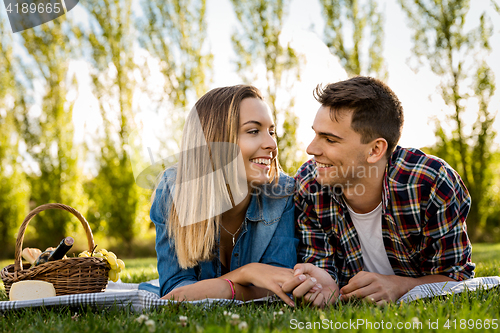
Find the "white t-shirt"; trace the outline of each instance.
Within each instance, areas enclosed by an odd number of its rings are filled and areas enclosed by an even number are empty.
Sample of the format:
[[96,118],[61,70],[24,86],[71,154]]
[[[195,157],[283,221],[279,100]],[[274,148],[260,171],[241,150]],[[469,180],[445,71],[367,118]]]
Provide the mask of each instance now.
[[355,213],[351,207],[346,203],[351,219],[356,229],[361,246],[362,255],[365,267],[364,270],[369,272],[373,272],[385,275],[394,275],[394,272],[387,256],[382,236],[382,202],[372,211],[365,214],[361,214]]

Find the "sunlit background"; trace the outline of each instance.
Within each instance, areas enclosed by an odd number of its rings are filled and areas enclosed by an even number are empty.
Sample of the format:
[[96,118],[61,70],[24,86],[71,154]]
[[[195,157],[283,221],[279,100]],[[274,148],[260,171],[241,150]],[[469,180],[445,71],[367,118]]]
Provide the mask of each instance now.
[[[332,1],[321,0],[265,1],[194,0],[176,1],[117,0],[107,1],[82,1],[65,16],[36,28],[13,34],[2,7],[1,43],[0,74],[0,179],[3,183],[0,198],[0,238],[7,246],[0,257],[11,256],[17,229],[28,210],[47,202],[61,202],[77,207],[89,221],[97,239],[112,249],[124,245],[128,255],[154,254],[153,242],[154,232],[148,216],[151,190],[138,187],[134,178],[149,165],[178,152],[183,119],[198,97],[212,88],[243,83],[253,84],[262,91],[277,119],[282,165],[290,175],[308,158],[304,151],[314,135],[311,127],[318,105],[312,93],[317,84],[343,80],[356,74],[336,52],[332,22],[325,21],[327,10],[340,7],[340,11],[342,45],[349,53],[354,45],[355,22],[366,25],[360,34],[359,56],[350,58],[359,61],[359,74],[380,77],[396,92],[405,109],[405,125],[400,142],[402,146],[419,148],[446,159],[462,176],[472,195],[474,208],[469,217],[469,231],[475,239],[494,242],[500,239],[500,181],[497,172],[500,162],[499,138],[500,120],[495,116],[500,107],[500,94],[493,89],[500,86],[500,11],[497,0],[456,1],[458,8],[447,7],[452,1],[420,1],[430,10],[444,13],[451,23],[453,61],[449,65],[445,56],[441,58],[431,55],[436,35],[431,27],[425,32],[430,48],[422,48],[423,39],[415,41],[414,34],[427,26],[423,13],[415,11],[409,17],[400,4],[411,6],[415,1],[394,0]],[[54,244],[64,235],[81,232],[77,224],[66,216],[46,213],[35,219],[27,232],[26,242]],[[452,89],[453,70],[461,63],[457,96],[443,95],[442,86]],[[414,46],[419,44],[422,57],[417,57]],[[455,44],[461,35],[469,43]],[[460,131],[454,117],[459,109]],[[458,14],[465,17],[463,26]],[[141,138],[132,144],[131,138]]]
[[[400,142],[401,146],[421,148],[435,143],[434,126],[432,121],[436,118],[445,121],[444,115],[448,110],[438,91],[440,78],[430,70],[428,65],[416,67],[411,51],[412,47],[411,32],[404,13],[396,0],[378,0],[385,19],[383,56],[387,66],[388,77],[386,81],[402,102],[405,112],[405,126]],[[313,134],[311,127],[318,104],[314,99],[312,93],[317,84],[335,82],[349,77],[337,59],[328,49],[323,39],[324,20],[322,16],[320,3],[315,0],[292,0],[288,9],[288,14],[284,22],[280,37],[281,44],[290,43],[295,50],[304,57],[301,69],[301,77],[295,84],[293,92],[284,91],[283,94],[291,94],[297,99],[294,111],[300,120],[297,136],[304,148],[312,140]],[[207,28],[208,46],[214,57],[213,66],[213,78],[209,88],[243,83],[233,62],[237,56],[231,44],[231,35],[238,23],[231,4],[229,0],[207,0]],[[76,137],[80,140],[83,135],[82,125],[86,122],[89,130],[100,125],[100,115],[98,110],[88,111],[98,107],[91,90],[90,80],[80,62],[74,65],[81,81],[79,85],[79,97],[75,106]],[[488,57],[490,66],[494,73],[500,73],[500,57],[500,15],[492,13],[491,19],[495,32],[490,40],[492,50]],[[479,17],[484,12],[492,12],[493,8],[488,1],[473,1],[465,23],[466,30],[471,30],[479,25]],[[137,111],[145,113],[141,118],[148,127],[158,123],[156,111],[142,107]],[[467,114],[464,118],[469,128],[475,120],[478,105],[472,102],[467,108]],[[500,105],[500,94],[495,94],[490,104],[494,113]],[[85,17],[83,8],[79,7],[68,15]],[[267,83],[256,80],[253,84],[264,90]],[[494,124],[495,131],[500,129],[500,121],[498,117]],[[495,77],[496,86],[500,86],[500,74]],[[500,143],[500,136],[496,136],[496,144]],[[346,39],[346,44],[352,44],[352,40]],[[194,105],[195,99],[189,105]]]

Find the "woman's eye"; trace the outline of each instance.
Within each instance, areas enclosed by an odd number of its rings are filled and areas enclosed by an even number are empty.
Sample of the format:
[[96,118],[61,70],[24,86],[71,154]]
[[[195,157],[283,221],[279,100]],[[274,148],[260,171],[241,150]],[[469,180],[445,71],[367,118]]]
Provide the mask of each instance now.
[[250,134],[256,134],[260,131],[256,129],[255,130],[251,130],[247,132]]
[[272,136],[276,136],[276,132],[274,131],[269,131],[269,134]]

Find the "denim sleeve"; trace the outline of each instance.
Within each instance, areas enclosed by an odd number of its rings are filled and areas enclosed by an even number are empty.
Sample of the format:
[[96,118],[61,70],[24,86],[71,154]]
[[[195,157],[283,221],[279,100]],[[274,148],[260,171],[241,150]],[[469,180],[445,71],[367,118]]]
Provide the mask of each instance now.
[[293,201],[293,196],[287,197],[287,203],[278,225],[272,238],[260,261],[261,263],[268,264],[279,267],[289,268],[293,268],[297,262],[297,248],[299,241],[295,236],[294,215],[295,207]]
[[166,222],[171,204],[170,192],[167,183],[162,181],[158,187],[150,213],[150,217],[156,228],[156,241],[157,263],[159,276],[160,292],[160,296],[164,296],[175,288],[191,284],[197,282],[197,277],[194,268],[182,269],[179,265],[174,246],[173,240],[169,238]]

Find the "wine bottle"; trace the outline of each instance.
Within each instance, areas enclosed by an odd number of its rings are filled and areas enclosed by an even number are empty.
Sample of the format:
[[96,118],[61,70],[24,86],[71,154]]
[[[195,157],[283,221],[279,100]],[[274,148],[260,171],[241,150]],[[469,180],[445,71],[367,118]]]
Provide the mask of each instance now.
[[58,260],[63,258],[66,253],[70,250],[75,240],[71,237],[65,237],[60,243],[57,248],[53,251],[51,255],[49,256],[48,261],[53,261]]
[[52,255],[53,251],[54,250],[48,250],[43,252],[42,252],[35,261],[32,266],[33,267],[47,262],[48,261],[50,256]]

